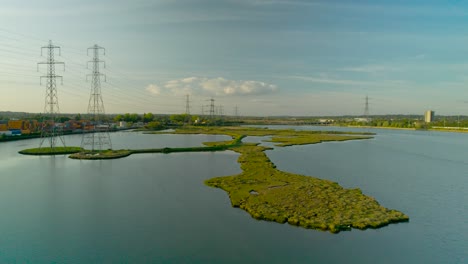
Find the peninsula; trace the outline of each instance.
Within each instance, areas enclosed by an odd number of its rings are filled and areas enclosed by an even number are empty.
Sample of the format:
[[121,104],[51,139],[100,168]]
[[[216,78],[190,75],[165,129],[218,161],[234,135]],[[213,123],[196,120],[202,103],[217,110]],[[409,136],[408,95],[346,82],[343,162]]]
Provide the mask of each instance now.
[[[253,217],[257,219],[291,224],[307,228],[325,230],[335,233],[353,228],[361,229],[381,227],[393,223],[409,221],[409,217],[401,212],[383,207],[374,198],[364,195],[360,189],[345,189],[332,181],[280,171],[269,159],[264,151],[270,149],[254,143],[244,143],[228,148],[241,154],[238,160],[242,170],[241,174],[210,179],[204,183],[209,186],[223,189],[228,193],[233,207],[238,207],[245,210]],[[188,134],[220,134],[229,135],[236,139],[246,136],[271,136],[271,142],[275,142],[278,147],[319,143],[329,141],[340,141],[366,139],[370,139],[369,133],[350,135],[351,133],[312,131],[277,130],[238,127],[236,128],[201,128],[179,129],[172,133]],[[230,142],[213,142],[206,145],[213,146],[225,144]]]
[[[318,178],[285,172],[278,170],[264,152],[270,148],[261,146],[257,143],[245,143],[241,140],[248,136],[270,136],[269,141],[274,143],[276,147],[311,144],[332,141],[363,140],[372,138],[373,133],[365,133],[314,131],[278,130],[248,127],[185,127],[176,129],[172,132],[147,132],[151,134],[214,134],[231,136],[233,140],[220,142],[204,142],[205,147],[125,150],[107,150],[99,152],[92,152],[75,148],[70,148],[70,158],[79,159],[106,159],[121,158],[134,154],[184,152],[217,151],[231,150],[240,154],[238,161],[242,170],[240,174],[215,178],[205,181],[205,185],[223,189],[228,193],[233,207],[237,207],[247,211],[254,219],[286,223],[312,229],[328,230],[333,233],[354,229],[378,228],[393,223],[409,221],[409,217],[401,212],[383,207],[374,198],[364,195],[360,189],[345,189],[335,182]],[[53,151],[45,150],[29,149],[19,153],[34,155],[54,155]],[[56,154],[64,154],[64,149],[58,149]]]

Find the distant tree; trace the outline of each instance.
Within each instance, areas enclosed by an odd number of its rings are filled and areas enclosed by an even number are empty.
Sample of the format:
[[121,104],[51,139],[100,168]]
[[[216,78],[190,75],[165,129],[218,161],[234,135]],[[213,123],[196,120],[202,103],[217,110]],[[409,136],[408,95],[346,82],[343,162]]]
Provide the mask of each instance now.
[[159,116],[154,116],[153,122],[154,121],[160,122],[163,126],[164,126],[169,124],[170,122],[170,117],[166,115],[161,115]]
[[114,121],[117,122],[124,121],[124,116],[120,114],[119,114],[114,117]]
[[150,122],[154,120],[154,115],[151,113],[145,113],[143,116],[143,122]]
[[130,114],[130,119],[129,121],[134,123],[142,120],[140,116],[138,114],[134,113],[132,114]]
[[131,122],[131,118],[130,113],[125,113],[123,116],[123,121],[130,122]]
[[40,121],[43,119],[43,115],[41,114],[37,114],[33,116],[32,115],[32,119]]
[[152,121],[150,122],[146,125],[144,126],[148,129],[154,129],[152,130],[162,129],[163,127],[161,123],[156,121]]
[[60,117],[56,120],[58,120],[58,122],[63,123],[68,121],[71,119],[68,117],[62,117],[64,116]]
[[117,122],[121,121],[130,122],[134,123],[142,120],[142,119],[139,115],[135,113],[132,114],[128,113],[123,114],[125,115],[120,115],[120,114],[114,117],[114,121]]
[[79,112],[74,118],[74,120],[78,121],[82,119],[81,115]]
[[187,116],[189,115],[186,114],[175,114],[170,116],[170,121],[174,123],[183,123],[187,120]]
[[420,121],[419,121],[415,123],[415,128],[418,129],[426,129],[427,127],[427,126],[424,122]]

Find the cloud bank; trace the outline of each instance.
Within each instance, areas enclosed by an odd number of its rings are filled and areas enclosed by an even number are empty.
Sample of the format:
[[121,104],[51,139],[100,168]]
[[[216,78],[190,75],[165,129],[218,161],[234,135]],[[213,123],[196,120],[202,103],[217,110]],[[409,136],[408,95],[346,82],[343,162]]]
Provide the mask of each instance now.
[[168,81],[162,85],[151,84],[146,87],[146,91],[154,95],[173,95],[178,96],[187,94],[205,96],[235,96],[258,95],[262,95],[274,93],[277,89],[276,85],[266,83],[257,81],[247,80],[246,81],[230,80],[220,77],[216,78],[196,77],[189,77],[186,78]]

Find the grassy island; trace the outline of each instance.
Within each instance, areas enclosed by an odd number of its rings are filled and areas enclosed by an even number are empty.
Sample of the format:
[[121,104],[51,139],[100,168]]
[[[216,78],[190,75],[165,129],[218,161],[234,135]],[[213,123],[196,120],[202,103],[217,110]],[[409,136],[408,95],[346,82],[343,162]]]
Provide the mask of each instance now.
[[[241,165],[242,174],[210,179],[205,182],[208,186],[220,188],[228,192],[233,207],[238,207],[245,210],[253,217],[257,219],[290,224],[314,229],[327,230],[334,233],[353,228],[361,229],[381,227],[393,223],[409,221],[409,217],[401,212],[383,207],[373,198],[365,195],[358,189],[344,189],[335,182],[281,171],[271,162],[264,152],[267,148],[253,144],[243,143],[228,148],[241,154],[238,161]],[[363,139],[369,139],[369,133],[358,135],[348,135],[351,133],[260,129],[256,128],[189,128],[176,130],[176,134],[226,134],[236,138],[247,136],[271,136],[271,142],[275,142],[281,147],[294,145],[313,144],[328,141],[339,141]]]
[[69,158],[74,159],[99,160],[106,159],[114,159],[126,157],[132,154],[133,153],[129,150],[110,150],[94,151],[84,150],[73,154],[69,156]]
[[330,141],[362,140],[372,138],[373,133],[360,133],[317,131],[277,130],[260,128],[238,127],[184,127],[171,132],[150,132],[154,134],[215,134],[232,136],[232,140],[220,142],[206,142],[204,147],[170,148],[130,150],[120,150],[90,151],[74,147],[49,149],[45,148],[22,150],[21,154],[37,155],[72,154],[69,158],[80,159],[112,159],[125,157],[133,154],[156,153],[219,151],[231,150],[240,153],[238,160],[242,170],[241,174],[210,179],[204,182],[209,186],[224,189],[229,195],[232,206],[243,209],[256,219],[290,224],[313,229],[327,230],[334,233],[355,228],[359,229],[378,228],[393,223],[409,221],[409,217],[401,212],[382,207],[374,198],[364,195],[360,189],[344,189],[335,182],[281,171],[271,162],[265,153],[268,148],[260,146],[255,143],[243,143],[242,139],[247,136],[270,136],[269,142],[274,142],[276,147],[284,147],[296,145],[313,144]]
[[39,148],[35,148],[27,149],[19,151],[20,154],[29,155],[59,155],[72,154],[77,153],[82,151],[84,150],[80,147],[52,147],[54,148],[46,147],[43,147]]
[[287,223],[308,228],[328,230],[333,233],[354,228],[362,229],[369,228],[377,228],[395,222],[406,221],[410,218],[400,212],[384,208],[374,199],[365,195],[358,189],[344,189],[335,182],[284,172],[277,169],[264,153],[267,148],[250,143],[232,150],[241,154],[238,160],[241,165],[242,173],[238,175],[214,178],[206,181],[209,186],[220,188],[228,192],[233,206],[241,208],[250,213],[254,218],[282,223]]
[[165,147],[167,148],[147,149],[138,149],[110,150],[96,151],[82,150],[71,155],[69,157],[73,159],[101,160],[104,159],[116,159],[126,157],[135,154],[161,153],[166,154],[178,152],[203,152],[224,151],[232,147],[239,146],[243,137],[244,136],[240,136],[232,139],[234,140],[222,142],[209,142],[203,143],[207,146],[203,147],[193,147],[177,148],[173,148]]

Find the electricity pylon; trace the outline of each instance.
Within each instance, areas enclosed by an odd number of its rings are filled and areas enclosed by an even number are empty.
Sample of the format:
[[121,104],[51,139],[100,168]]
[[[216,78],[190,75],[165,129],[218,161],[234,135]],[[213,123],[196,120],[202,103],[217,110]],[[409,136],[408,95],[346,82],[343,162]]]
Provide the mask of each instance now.
[[239,119],[239,115],[238,106],[236,105],[234,109],[234,117],[236,121]]
[[210,108],[209,112],[210,118],[213,122],[215,115],[215,103],[214,105],[215,99],[211,98],[210,101]]
[[57,62],[54,58],[54,52],[57,48],[59,52],[59,57],[61,54],[60,46],[54,46],[51,40],[49,40],[49,45],[41,47],[41,57],[43,54],[43,50],[47,48],[47,60],[44,62],[39,62],[37,66],[38,70],[40,64],[47,64],[47,74],[43,76],[40,76],[40,82],[42,86],[42,79],[46,77],[46,91],[44,112],[44,116],[42,121],[41,130],[40,148],[42,147],[45,140],[48,140],[50,148],[55,148],[57,139],[58,137],[65,148],[65,141],[63,137],[63,128],[58,128],[56,124],[59,112],[59,107],[58,100],[56,79],[60,78],[63,84],[63,77],[55,74],[55,64],[62,64],[65,71],[65,66],[64,62]]
[[84,133],[83,136],[81,145],[84,149],[85,146],[91,146],[91,151],[107,149],[112,149],[111,139],[109,133],[109,125],[105,119],[105,113],[101,90],[101,77],[104,77],[104,81],[106,81],[106,76],[100,72],[100,65],[102,62],[105,69],[105,62],[99,59],[99,54],[101,50],[105,56],[105,49],[96,44],[87,50],[88,56],[91,49],[93,53],[93,59],[86,64],[92,63],[92,73],[87,75],[87,77],[91,76],[91,89],[88,107],[88,118],[90,118],[92,123],[92,130],[88,133]]
[[189,96],[187,93],[186,98],[186,107],[185,112],[186,118],[185,123],[186,125],[190,125],[191,124],[190,107],[190,103]]

